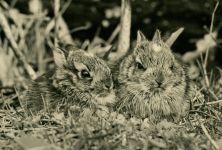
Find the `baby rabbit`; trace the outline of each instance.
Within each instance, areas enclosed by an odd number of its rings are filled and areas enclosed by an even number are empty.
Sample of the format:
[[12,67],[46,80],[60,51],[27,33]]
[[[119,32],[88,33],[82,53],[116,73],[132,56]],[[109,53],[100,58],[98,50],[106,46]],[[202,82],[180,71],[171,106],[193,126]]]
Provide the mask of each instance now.
[[49,72],[35,80],[31,85],[29,89],[26,91],[24,99],[22,101],[23,107],[30,112],[35,113],[44,108],[46,108],[50,111],[56,108],[60,104],[64,103],[69,106],[74,105],[85,107],[92,107],[96,105],[106,106],[114,103],[115,99],[115,95],[113,89],[113,83],[111,71],[104,61],[99,58],[88,53],[81,49],[77,49],[70,45],[66,45],[65,49],[58,48],[53,51],[54,60],[56,65],[56,70]]
[[119,68],[117,80],[118,80],[118,86],[119,90],[117,92],[118,101],[116,106],[119,111],[125,112],[131,116],[137,116],[135,117],[145,118],[147,117],[151,119],[158,120],[162,119],[175,120],[179,118],[188,114],[190,108],[190,104],[191,94],[189,80],[186,70],[182,64],[176,59],[171,50],[170,47],[173,43],[172,37],[178,36],[179,36],[177,32],[182,32],[180,28],[180,31],[175,32],[165,43],[161,38],[159,30],[156,31],[152,41],[148,41],[142,32],[138,31],[137,36],[137,43],[135,47],[131,53],[125,56],[121,62]]

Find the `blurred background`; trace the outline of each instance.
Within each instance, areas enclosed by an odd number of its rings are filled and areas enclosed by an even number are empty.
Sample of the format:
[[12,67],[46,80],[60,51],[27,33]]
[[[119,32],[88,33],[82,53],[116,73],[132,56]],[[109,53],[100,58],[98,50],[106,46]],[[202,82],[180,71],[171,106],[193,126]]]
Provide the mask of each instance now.
[[[213,50],[212,55],[212,63],[210,67],[216,66],[221,67],[222,63],[221,59],[222,55],[221,43],[222,9],[222,4],[219,4],[214,16],[213,33],[214,37],[209,39],[210,28],[213,12],[217,1],[213,0],[173,0],[169,1],[159,0],[132,0],[132,14],[131,37],[131,42],[135,41],[137,29],[140,29],[150,39],[157,28],[161,30],[165,36],[181,27],[185,27],[184,31],[172,47],[173,51],[177,52],[183,55],[188,52],[200,51],[208,46]],[[2,86],[9,86],[19,82],[24,82],[24,77],[20,75],[24,73],[23,68],[18,68],[21,64],[14,56],[12,44],[10,38],[6,38],[8,30],[15,42],[17,48],[24,56],[26,61],[33,69],[37,76],[43,73],[47,70],[53,67],[53,62],[51,50],[54,41],[54,25],[53,20],[55,15],[54,8],[54,0],[1,0],[0,4],[1,12],[6,20],[8,27],[7,29],[2,22],[0,28],[0,66],[1,70],[0,77],[0,82]],[[106,46],[106,42],[110,37],[119,23],[121,15],[121,0],[61,0],[59,9],[62,18],[59,30],[63,30],[59,36],[58,40],[83,46],[94,42],[95,44],[95,37],[99,37],[96,41],[102,47]],[[112,44],[116,42],[118,38],[113,38]]]

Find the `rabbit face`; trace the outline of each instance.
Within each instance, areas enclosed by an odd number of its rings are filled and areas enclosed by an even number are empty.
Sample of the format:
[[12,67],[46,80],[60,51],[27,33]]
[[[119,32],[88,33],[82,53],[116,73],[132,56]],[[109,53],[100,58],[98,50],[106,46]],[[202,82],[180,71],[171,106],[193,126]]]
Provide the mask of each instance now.
[[145,39],[138,42],[133,52],[124,59],[121,64],[118,78],[120,85],[121,92],[119,93],[120,97],[121,104],[120,108],[128,109],[133,114],[141,117],[154,116],[156,118],[165,116],[170,116],[175,114],[179,114],[183,113],[182,107],[183,103],[184,96],[186,92],[187,87],[186,82],[186,76],[185,72],[183,68],[175,58],[171,51],[169,46],[160,39],[156,40],[149,41]]
[[167,45],[164,49],[163,46],[158,47],[161,49],[157,51],[153,50],[158,46],[155,42],[147,42],[142,43],[137,46],[132,54],[122,63],[123,69],[127,68],[129,70],[122,73],[119,77],[121,81],[129,83],[133,85],[140,85],[139,87],[141,91],[145,91],[149,96],[167,95],[173,91],[176,92],[181,93],[181,89],[180,86],[185,86],[183,85],[185,73],[183,69],[180,65],[175,59],[173,55],[167,48]]
[[74,50],[68,52],[67,56],[63,55],[63,52],[58,50],[58,51],[54,53],[54,58],[58,68],[57,69],[55,76],[58,85],[65,93],[65,95],[74,95],[76,96],[84,101],[89,101],[104,105],[114,102],[115,96],[113,90],[113,82],[111,72],[109,68],[105,63],[105,62],[98,58],[94,56],[89,54],[82,50]]

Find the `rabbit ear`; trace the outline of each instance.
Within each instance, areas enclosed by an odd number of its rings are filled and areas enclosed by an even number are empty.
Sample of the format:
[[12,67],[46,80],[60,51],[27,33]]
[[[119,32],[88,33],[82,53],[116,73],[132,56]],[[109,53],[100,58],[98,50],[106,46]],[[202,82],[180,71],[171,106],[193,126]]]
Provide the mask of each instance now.
[[144,34],[139,30],[137,32],[137,43],[141,42],[145,40],[147,40]]
[[53,55],[55,63],[57,67],[61,67],[61,68],[65,66],[63,65],[65,65],[67,61],[66,60],[67,55],[68,57],[68,52],[63,49],[57,48],[54,50],[53,51]]
[[179,28],[178,30],[172,33],[170,37],[169,37],[165,43],[170,47],[172,46],[180,34],[183,32],[184,28]]
[[157,29],[154,34],[152,41],[161,41],[161,35],[159,30]]

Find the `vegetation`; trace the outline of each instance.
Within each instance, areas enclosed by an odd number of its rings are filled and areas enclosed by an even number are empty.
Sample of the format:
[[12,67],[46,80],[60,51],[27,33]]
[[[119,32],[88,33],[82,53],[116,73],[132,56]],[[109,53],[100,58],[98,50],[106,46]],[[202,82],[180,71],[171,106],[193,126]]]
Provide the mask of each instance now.
[[[119,2],[108,1],[106,2],[98,0],[92,1],[82,1],[70,0],[62,1],[58,0],[50,1],[52,5],[45,1],[38,0],[22,1],[13,0],[9,1],[1,0],[0,5],[0,86],[1,93],[0,106],[0,149],[8,150],[21,149],[68,149],[161,149],[222,149],[222,72],[218,54],[221,50],[221,41],[219,37],[221,23],[218,18],[217,12],[221,12],[221,4],[216,1],[208,1],[204,4],[209,8],[213,8],[208,11],[201,7],[199,3],[188,0],[180,1],[185,5],[182,5],[180,10],[173,9],[169,10],[168,7],[178,7],[179,3],[175,1],[169,2],[158,2],[150,1],[144,2],[132,1],[132,38],[131,46],[133,46],[136,30],[141,29],[147,33],[153,31],[158,27],[167,34],[168,29],[173,30],[177,27],[184,26],[185,30],[184,39],[182,34],[174,48],[181,49],[180,54],[181,59],[188,65],[189,71],[195,85],[196,96],[192,101],[192,109],[189,116],[178,123],[174,123],[163,120],[157,124],[151,123],[147,119],[127,118],[123,115],[116,112],[97,111],[86,109],[80,112],[75,112],[71,110],[67,113],[56,111],[52,114],[43,111],[36,115],[27,117],[25,111],[20,106],[19,101],[22,97],[22,91],[26,89],[31,80],[49,70],[54,68],[54,64],[52,56],[52,49],[59,42],[71,43],[100,56],[109,50],[111,46],[117,46],[118,43],[117,36],[119,32],[118,27],[119,20],[122,15]],[[198,25],[187,22],[178,23],[180,19],[176,15],[177,13],[185,15],[185,21],[187,16],[192,15],[189,11],[195,11],[199,16],[203,15],[211,23]],[[200,38],[195,40],[193,46],[187,46],[187,41],[183,43],[184,40],[190,40],[195,37]],[[173,14],[178,22],[173,22],[170,24],[167,20]],[[71,13],[67,10],[71,10],[76,16],[69,21],[68,17]],[[100,16],[98,20],[102,21],[97,24],[93,15]],[[194,47],[194,51],[189,51],[184,48]],[[144,4],[150,4],[147,12]],[[144,24],[140,25],[136,24],[141,19]],[[85,8],[86,5],[93,6],[96,2],[97,6]],[[26,9],[22,10],[24,5],[28,5]],[[110,35],[106,33],[105,29],[109,30]],[[141,11],[141,16],[135,16]],[[102,7],[104,11],[102,16],[101,13]],[[162,16],[157,20],[158,14]],[[147,17],[150,13],[153,17]],[[99,29],[94,27],[100,25]],[[150,23],[150,19],[155,21]],[[161,12],[157,10],[166,10]],[[89,12],[82,10],[91,10]],[[205,26],[206,31],[202,28]],[[91,33],[96,30],[95,34]],[[79,109],[73,108],[74,111]]]

